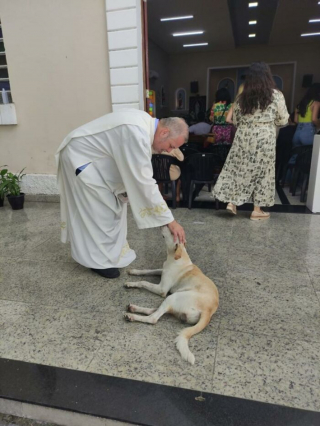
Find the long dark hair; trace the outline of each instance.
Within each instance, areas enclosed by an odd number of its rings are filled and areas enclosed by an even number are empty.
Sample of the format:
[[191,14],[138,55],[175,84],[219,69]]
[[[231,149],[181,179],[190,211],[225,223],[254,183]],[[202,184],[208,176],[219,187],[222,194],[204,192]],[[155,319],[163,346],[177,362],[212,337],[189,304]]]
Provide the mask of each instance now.
[[243,92],[239,95],[238,100],[242,114],[251,114],[259,108],[263,111],[271,104],[274,90],[276,86],[271,73],[270,67],[265,62],[255,62],[250,67],[246,73]]
[[227,88],[221,88],[216,91],[215,98],[215,102],[226,102],[226,105],[229,105],[231,102],[231,98],[230,93]]
[[305,94],[301,101],[300,102],[297,106],[298,111],[301,116],[304,118],[307,110],[307,107],[311,101],[320,101],[320,83],[315,83],[311,85],[311,86]]

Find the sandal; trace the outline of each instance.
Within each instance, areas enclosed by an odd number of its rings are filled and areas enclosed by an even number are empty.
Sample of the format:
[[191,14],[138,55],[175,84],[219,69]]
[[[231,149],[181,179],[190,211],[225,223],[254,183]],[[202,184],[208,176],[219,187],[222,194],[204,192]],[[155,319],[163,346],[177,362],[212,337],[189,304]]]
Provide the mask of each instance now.
[[236,215],[237,214],[237,210],[236,206],[231,203],[228,203],[227,208],[226,206],[226,210],[230,211],[233,215]]
[[258,221],[259,220],[266,220],[270,218],[270,214],[269,212],[265,212],[261,210],[261,212],[257,212],[253,211],[250,217],[250,220]]

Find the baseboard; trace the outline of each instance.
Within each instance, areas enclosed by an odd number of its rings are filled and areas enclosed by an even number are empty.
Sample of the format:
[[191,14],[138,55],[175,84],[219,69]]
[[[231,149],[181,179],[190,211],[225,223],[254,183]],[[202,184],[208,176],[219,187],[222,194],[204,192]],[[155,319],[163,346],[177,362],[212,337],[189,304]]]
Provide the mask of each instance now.
[[25,201],[28,202],[42,202],[55,203],[59,203],[60,201],[60,195],[58,194],[48,194],[50,195],[42,194],[26,194],[25,197]]
[[23,177],[21,185],[21,191],[28,195],[58,195],[59,193],[57,185],[57,179],[56,175],[42,174],[27,174]]

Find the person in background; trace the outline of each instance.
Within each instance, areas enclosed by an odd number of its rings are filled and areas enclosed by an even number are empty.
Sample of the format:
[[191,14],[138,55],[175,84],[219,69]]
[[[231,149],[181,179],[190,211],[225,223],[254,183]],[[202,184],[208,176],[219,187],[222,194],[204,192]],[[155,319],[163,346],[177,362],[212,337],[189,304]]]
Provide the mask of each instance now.
[[290,140],[292,144],[292,142],[293,138],[296,131],[297,125],[295,122],[295,112],[292,112],[289,117],[288,121],[288,125],[279,129],[278,137],[277,140],[277,144],[279,144],[283,143],[288,140]]
[[291,156],[293,138],[296,130],[297,125],[294,121],[295,115],[295,111],[290,114],[288,125],[279,129],[279,132],[277,137],[276,146],[276,174],[278,181],[282,175],[283,169],[285,165],[289,160]]
[[[180,178],[179,180],[181,174],[181,170],[179,166],[177,165],[172,164],[169,170],[170,178],[172,181],[177,180],[176,191],[176,201],[180,203],[181,182]],[[179,148],[175,148],[177,149],[173,149],[169,152],[165,151],[160,152],[164,155],[169,155],[176,158],[177,160],[182,162],[184,160],[184,156],[182,152]],[[163,183],[158,183],[159,189],[165,200],[168,199],[163,194]]]
[[233,119],[237,129],[236,135],[223,169],[212,191],[214,198],[228,203],[227,210],[233,214],[237,213],[236,206],[246,203],[252,196],[254,207],[250,220],[268,220],[271,214],[262,211],[261,206],[273,206],[275,199],[275,164],[276,126],[283,126],[287,124],[289,116],[283,94],[277,90],[268,65],[262,62],[256,62],[251,65],[247,73],[243,91],[235,101]]
[[228,112],[232,105],[231,102],[231,97],[229,92],[226,88],[222,88],[218,90],[217,91],[215,97],[215,102],[212,107],[211,110],[210,117],[210,121],[214,124],[218,125],[222,125],[226,123],[226,119]]
[[196,135],[201,135],[209,133],[211,129],[212,126],[213,125],[206,122],[205,121],[205,113],[201,111],[200,111],[198,115],[198,123],[193,125],[189,127],[189,133],[192,133]]
[[[213,121],[213,125],[211,131],[213,138],[213,143],[220,144],[231,145],[233,141],[234,137],[235,130],[233,125],[226,122],[226,120],[228,113],[232,106],[231,101],[231,97],[229,91],[225,88],[221,88],[216,93],[216,101],[212,108],[211,113],[211,121]],[[211,141],[208,138],[207,141]]]
[[295,121],[298,125],[295,133],[293,139],[293,147],[312,145],[314,137],[316,131],[320,126],[320,119],[318,118],[320,110],[320,83],[314,83],[308,90],[298,105],[295,111]]

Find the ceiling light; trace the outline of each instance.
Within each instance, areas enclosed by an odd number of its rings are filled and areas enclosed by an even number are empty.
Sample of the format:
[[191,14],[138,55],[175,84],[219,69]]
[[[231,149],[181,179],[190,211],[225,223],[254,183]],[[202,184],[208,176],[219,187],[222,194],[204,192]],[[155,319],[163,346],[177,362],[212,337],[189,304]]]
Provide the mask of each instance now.
[[252,8],[253,7],[257,7],[258,6],[258,2],[250,2],[248,5],[248,7]]
[[161,21],[169,21],[176,20],[191,19],[195,16],[191,15],[188,15],[186,16],[175,17],[167,18],[163,18],[159,20]]
[[301,37],[310,36],[316,36],[320,35],[320,32],[315,32],[317,33],[307,33],[301,34]]
[[183,45],[183,47],[187,47],[200,46],[204,46],[209,44],[207,43],[199,43],[197,44],[187,44]]
[[257,21],[255,20],[251,21],[249,21],[249,25],[256,25],[257,23]]
[[251,38],[256,37],[256,34],[249,34],[248,37]]
[[320,22],[320,18],[318,19],[313,19],[309,20],[309,24],[310,23]]
[[203,31],[193,31],[195,32],[190,32],[178,33],[174,33],[172,34],[174,37],[181,36],[196,35],[198,34],[202,34],[205,32]]

